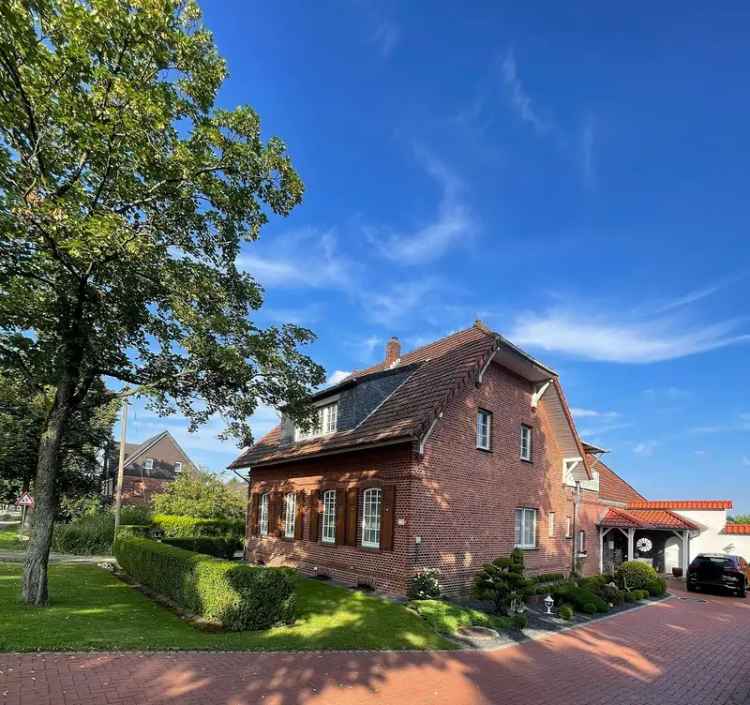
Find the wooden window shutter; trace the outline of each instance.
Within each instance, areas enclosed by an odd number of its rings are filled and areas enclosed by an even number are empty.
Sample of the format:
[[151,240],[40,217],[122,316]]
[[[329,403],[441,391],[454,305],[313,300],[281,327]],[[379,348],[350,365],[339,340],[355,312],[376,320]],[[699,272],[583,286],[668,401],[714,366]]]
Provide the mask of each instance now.
[[283,495],[279,492],[273,492],[270,498],[271,502],[271,506],[269,514],[269,534],[275,535],[279,537],[283,536],[282,515],[282,503]]
[[320,491],[312,491],[310,495],[309,504],[309,531],[308,540],[313,541],[320,541]]
[[337,545],[345,543],[346,529],[346,492],[342,489],[337,489],[335,497],[335,509],[336,513],[335,534],[335,542]]
[[356,546],[357,542],[358,499],[358,489],[355,487],[347,489],[346,494],[346,513],[345,544],[351,546]]
[[381,534],[380,545],[382,550],[392,551],[393,547],[395,518],[395,491],[396,489],[394,485],[387,485],[383,487],[381,507]]
[[259,536],[259,528],[258,524],[259,518],[259,499],[260,495],[257,493],[251,494],[250,503],[249,530],[249,536]]
[[296,512],[294,534],[295,540],[302,540],[303,536],[303,522],[305,511],[305,491],[298,491],[296,494]]

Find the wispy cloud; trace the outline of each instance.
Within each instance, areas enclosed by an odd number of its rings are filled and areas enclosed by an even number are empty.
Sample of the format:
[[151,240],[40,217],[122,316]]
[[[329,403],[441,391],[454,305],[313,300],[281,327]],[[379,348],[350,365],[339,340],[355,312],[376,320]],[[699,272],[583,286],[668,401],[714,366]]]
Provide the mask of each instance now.
[[431,221],[413,230],[396,231],[388,227],[368,226],[364,229],[368,238],[382,255],[401,264],[421,265],[444,255],[452,246],[465,241],[471,237],[476,227],[476,223],[465,197],[465,187],[456,174],[443,162],[434,155],[422,150],[416,150],[417,157],[426,171],[440,187],[441,195],[436,214]]
[[609,434],[615,431],[632,428],[633,424],[629,422],[625,422],[613,421],[579,428],[579,435],[586,440],[593,442],[601,436]]
[[377,23],[370,37],[371,41],[377,48],[382,57],[386,59],[390,57],[398,44],[401,36],[401,30],[398,24],[389,19],[380,19]]
[[656,314],[668,312],[688,305],[704,299],[721,290],[730,282],[726,281],[697,289],[689,292],[664,303],[655,310]]
[[549,132],[550,126],[538,113],[529,94],[525,88],[519,75],[518,69],[513,48],[510,47],[501,65],[503,81],[507,89],[511,106],[520,119],[529,124],[539,133]]
[[660,445],[658,441],[652,440],[647,441],[639,442],[633,448],[634,453],[641,456],[648,457],[653,455],[656,448]]
[[436,281],[431,279],[423,279],[425,280],[405,281],[386,290],[372,292],[368,295],[365,310],[370,319],[379,324],[390,327],[397,326],[409,318],[415,309],[421,306],[430,294],[439,288]]
[[645,389],[642,393],[645,398],[649,400],[659,400],[680,401],[688,399],[693,396],[692,392],[683,388],[672,386],[668,386],[663,388],[653,388]]
[[674,359],[750,341],[750,334],[738,331],[742,321],[731,319],[708,324],[701,324],[660,316],[631,320],[613,311],[590,314],[584,311],[565,308],[553,308],[541,313],[530,312],[517,317],[509,334],[510,339],[523,346],[561,353],[589,360],[624,363],[650,363]]
[[355,264],[340,252],[335,231],[311,227],[307,227],[298,230],[275,236],[267,242],[253,243],[248,251],[240,255],[237,261],[238,268],[244,270],[265,286],[292,288],[321,287],[346,289],[351,286],[355,268]]
[[615,418],[619,416],[619,412],[609,411],[604,412],[590,409],[576,407],[571,408],[571,412],[576,419],[589,418]]
[[744,412],[739,414],[734,418],[724,422],[713,424],[695,426],[689,429],[689,433],[701,434],[732,433],[750,431],[750,413]]
[[336,370],[330,374],[326,381],[326,386],[329,386],[337,384],[345,379],[351,375],[351,371]]

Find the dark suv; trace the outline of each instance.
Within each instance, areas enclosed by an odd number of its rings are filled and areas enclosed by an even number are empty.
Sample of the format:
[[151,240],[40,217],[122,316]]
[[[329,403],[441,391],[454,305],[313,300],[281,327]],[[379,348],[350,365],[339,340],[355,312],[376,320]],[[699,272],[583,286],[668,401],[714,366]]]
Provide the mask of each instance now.
[[687,578],[687,589],[692,592],[699,588],[711,587],[728,589],[736,593],[739,597],[744,598],[750,581],[750,566],[742,557],[722,554],[705,553],[697,556],[688,567]]

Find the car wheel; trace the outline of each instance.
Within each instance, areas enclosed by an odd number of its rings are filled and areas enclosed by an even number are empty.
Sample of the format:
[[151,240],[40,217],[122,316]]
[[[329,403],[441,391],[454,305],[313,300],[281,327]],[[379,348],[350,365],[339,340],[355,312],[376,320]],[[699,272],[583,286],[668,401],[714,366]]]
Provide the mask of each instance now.
[[746,586],[743,586],[737,590],[737,596],[740,598],[745,598],[746,596]]

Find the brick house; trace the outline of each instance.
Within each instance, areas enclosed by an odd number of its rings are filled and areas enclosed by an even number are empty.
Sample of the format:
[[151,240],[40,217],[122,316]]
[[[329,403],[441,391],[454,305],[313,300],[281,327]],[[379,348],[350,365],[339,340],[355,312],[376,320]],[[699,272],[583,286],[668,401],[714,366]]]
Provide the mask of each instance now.
[[286,419],[231,464],[230,468],[251,470],[245,559],[258,563],[293,565],[306,574],[324,574],[350,585],[365,584],[388,593],[403,594],[410,577],[423,568],[439,568],[445,592],[454,595],[466,594],[480,566],[519,547],[524,551],[527,574],[570,571],[574,566],[585,574],[597,573],[639,553],[648,534],[663,550],[670,539],[680,538],[680,558],[686,561],[688,539],[699,527],[690,520],[666,509],[635,507],[646,500],[601,460],[604,450],[583,442],[577,432],[557,373],[479,323],[402,356],[397,339],[388,342],[384,361],[314,395],[311,401],[317,409],[317,427],[306,433]]
[[[140,443],[126,443],[123,481],[122,500],[123,504],[150,504],[154,495],[164,491],[180,472],[189,468],[197,468],[168,431],[163,431]],[[119,443],[113,442],[104,456],[102,474],[102,494],[106,497],[112,497],[116,488],[119,457]]]

